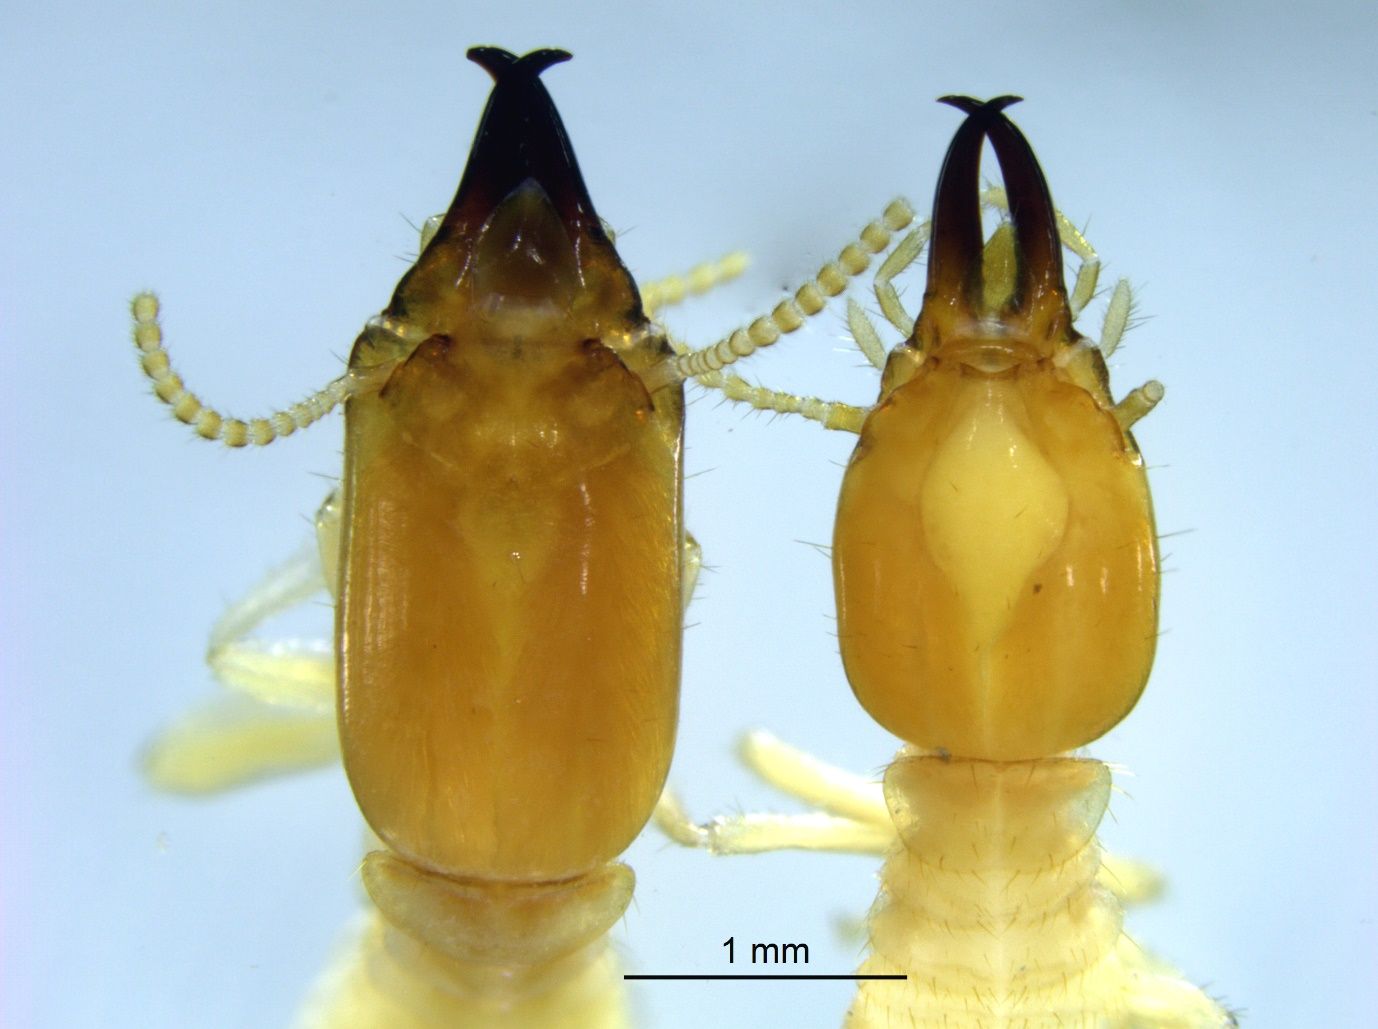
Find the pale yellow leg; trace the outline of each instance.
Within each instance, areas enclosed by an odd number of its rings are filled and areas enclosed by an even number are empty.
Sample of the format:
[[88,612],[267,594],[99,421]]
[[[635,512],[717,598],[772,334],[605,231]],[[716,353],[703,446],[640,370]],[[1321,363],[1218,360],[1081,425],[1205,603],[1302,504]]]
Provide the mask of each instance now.
[[207,661],[217,679],[231,689],[269,704],[316,710],[334,709],[334,659],[328,645],[322,641],[286,640],[267,642],[250,636],[262,623],[325,590],[316,549],[305,549],[267,575],[240,600],[234,603],[214,626],[209,641]]
[[205,794],[235,788],[260,779],[295,773],[334,763],[340,755],[334,713],[280,709],[238,697],[222,696],[189,712],[158,735],[145,750],[142,760],[144,774],[157,789],[180,794]]
[[333,493],[318,514],[318,548],[305,549],[271,572],[225,612],[209,634],[207,661],[215,677],[236,695],[217,697],[199,706],[159,734],[144,752],[144,772],[159,789],[182,793],[204,793],[228,789],[252,781],[318,767],[339,759],[334,703],[334,657],[325,642],[294,640],[263,642],[251,636],[265,621],[311,598],[327,587],[321,567],[334,567],[339,545],[339,505]]
[[[880,783],[822,761],[762,730],[744,735],[738,751],[742,761],[766,783],[819,810],[803,814],[755,813],[716,817],[705,823],[693,823],[678,797],[667,789],[653,815],[656,826],[675,842],[721,855],[795,849],[885,855],[896,843],[895,829]],[[1163,889],[1162,877],[1148,865],[1129,859],[1104,854],[1097,881],[1122,902],[1131,904],[1155,899]]]
[[676,795],[666,789],[654,814],[655,824],[675,842],[721,855],[795,849],[883,855],[893,843],[894,831],[878,785],[809,756],[765,732],[754,732],[743,738],[739,752],[744,761],[766,781],[822,810],[803,814],[755,814],[715,818],[703,825],[693,823]]
[[882,855],[893,843],[894,831],[849,819],[816,812],[797,814],[756,813],[729,817],[719,816],[706,823],[696,823],[690,818],[676,794],[667,788],[660,798],[653,816],[655,825],[673,841],[683,846],[704,849],[718,856],[757,853],[792,849],[854,854]]
[[891,819],[879,780],[872,780],[827,763],[782,741],[771,733],[757,730],[744,736],[739,744],[739,755],[745,764],[766,782],[808,804],[829,813],[870,825],[890,829]]
[[332,491],[319,509],[316,519],[317,545],[306,548],[269,573],[240,600],[231,605],[211,631],[206,659],[216,677],[225,685],[268,704],[323,711],[334,711],[334,659],[332,649],[322,641],[289,640],[266,642],[252,638],[252,634],[269,619],[327,590],[334,596],[341,534],[341,507],[338,492]]

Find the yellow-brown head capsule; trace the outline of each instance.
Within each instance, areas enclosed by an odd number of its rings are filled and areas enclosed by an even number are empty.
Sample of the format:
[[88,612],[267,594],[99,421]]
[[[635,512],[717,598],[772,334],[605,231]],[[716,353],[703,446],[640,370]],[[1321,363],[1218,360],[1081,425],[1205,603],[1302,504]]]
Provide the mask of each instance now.
[[[891,353],[879,402],[866,421],[841,489],[833,549],[842,657],[858,700],[878,722],[909,742],[964,757],[1006,761],[1044,757],[1083,745],[1108,731],[1133,707],[1147,679],[1156,640],[1158,575],[1156,541],[1146,477],[1136,444],[1115,418],[1103,358],[1073,329],[1063,277],[1054,208],[1041,170],[1025,138],[1001,111],[1018,98],[1003,97],[987,102],[945,97],[969,115],[952,140],[936,192],[927,293],[911,339]],[[1008,260],[1010,238],[983,247],[978,188],[980,152],[988,137],[999,161],[1011,208],[1013,261]]]
[[676,722],[680,647],[682,389],[648,391],[640,376],[669,352],[643,316],[636,288],[600,224],[540,72],[570,55],[546,49],[521,57],[483,47],[469,52],[496,80],[456,197],[435,236],[352,351],[350,373],[377,386],[352,396],[346,407],[345,532],[337,631],[340,660],[340,719],[345,766],[361,810],[385,843],[412,863],[453,877],[546,882],[579,875],[620,854],[650,816],[668,768]]

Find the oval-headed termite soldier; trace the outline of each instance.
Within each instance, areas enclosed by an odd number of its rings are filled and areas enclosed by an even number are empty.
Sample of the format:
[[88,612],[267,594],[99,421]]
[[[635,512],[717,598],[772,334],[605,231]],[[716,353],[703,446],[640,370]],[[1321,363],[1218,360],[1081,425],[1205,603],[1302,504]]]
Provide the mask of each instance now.
[[670,375],[648,389],[647,374],[670,356],[593,207],[560,119],[539,75],[569,54],[543,49],[519,58],[495,47],[468,52],[496,81],[458,191],[430,241],[384,311],[358,336],[345,376],[302,405],[252,423],[223,418],[186,391],[167,363],[151,294],[135,298],[136,337],[160,397],[204,436],[236,445],[267,442],[306,424],[345,399],[345,478],[320,518],[325,575],[335,593],[339,739],[348,778],[366,820],[386,848],[367,855],[362,877],[378,911],[360,948],[341,965],[306,1020],[320,1026],[612,1026],[624,1024],[620,982],[603,937],[630,902],[633,874],[615,861],[649,818],[668,771],[677,717],[685,543],[681,520],[683,387]]
[[[1022,135],[999,111],[1012,97],[981,104],[955,99],[969,114],[948,151],[934,205],[927,289],[912,337],[888,357],[878,402],[866,419],[841,487],[833,550],[841,651],[849,681],[862,705],[880,724],[912,744],[962,757],[1007,761],[1043,757],[1074,749],[1104,734],[1130,711],[1147,680],[1157,635],[1158,562],[1148,485],[1138,449],[1114,407],[1102,352],[1072,327],[1053,206],[1039,166]],[[979,154],[988,134],[1001,165],[1012,219],[1013,261],[986,274],[978,183]]]
[[[674,836],[727,853],[799,847],[887,853],[881,895],[870,916],[865,976],[905,975],[904,981],[863,981],[846,1020],[850,1027],[1224,1027],[1231,1014],[1123,935],[1121,898],[1146,892],[1144,873],[1125,863],[1103,861],[1093,835],[1109,801],[1110,771],[1098,761],[1065,756],[1101,736],[1129,713],[1147,681],[1156,641],[1159,576],[1155,530],[1143,461],[1128,428],[1163,395],[1152,382],[1114,403],[1103,357],[1118,339],[1128,308],[1128,288],[1116,289],[1100,348],[1074,329],[1073,318],[1094,292],[1095,252],[1055,210],[1041,170],[1025,138],[1002,111],[1017,98],[948,99],[968,115],[950,145],[936,192],[932,222],[901,243],[876,275],[877,296],[885,316],[909,337],[888,356],[858,307],[850,317],[859,345],[883,371],[879,401],[868,410],[795,398],[717,375],[708,382],[757,407],[798,413],[861,434],[841,485],[832,552],[842,661],[853,691],[869,715],[908,744],[885,774],[883,792],[758,734],[748,741],[747,758],[766,778],[838,816],[830,820],[748,815],[694,827],[664,815]],[[927,288],[917,321],[904,313],[889,279],[915,258],[931,231]],[[1010,215],[987,242],[982,229],[979,163],[986,139],[995,151],[1005,184],[983,198]],[[1071,296],[1064,285],[1063,245],[1083,256],[1083,274]]]

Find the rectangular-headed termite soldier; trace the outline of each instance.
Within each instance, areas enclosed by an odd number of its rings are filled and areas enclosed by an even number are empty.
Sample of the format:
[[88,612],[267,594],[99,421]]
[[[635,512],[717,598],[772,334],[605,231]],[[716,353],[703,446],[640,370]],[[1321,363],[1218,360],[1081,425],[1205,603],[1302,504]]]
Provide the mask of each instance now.
[[[1110,771],[1098,761],[1066,756],[1107,732],[1130,712],[1147,681],[1156,641],[1159,579],[1156,536],[1143,461],[1128,428],[1162,397],[1152,382],[1114,403],[1102,350],[1075,330],[1073,318],[1094,292],[1095,252],[1056,212],[1034,152],[1002,110],[1018,98],[948,98],[968,116],[950,145],[936,192],[932,223],[901,243],[877,276],[877,294],[886,316],[909,337],[885,359],[877,334],[855,307],[851,320],[860,345],[883,371],[879,401],[868,410],[789,397],[714,374],[708,383],[760,408],[797,412],[861,434],[842,483],[832,549],[842,662],[856,698],[873,718],[908,744],[885,774],[883,792],[758,734],[748,742],[748,758],[767,778],[836,817],[746,816],[693,827],[666,814],[664,822],[677,837],[729,853],[792,847],[888,852],[880,897],[870,916],[866,975],[905,974],[905,982],[864,981],[847,1016],[851,1027],[1224,1027],[1234,1019],[1208,996],[1150,958],[1121,931],[1121,896],[1140,893],[1130,866],[1104,864],[1093,835],[1109,801]],[[917,255],[931,230],[926,293],[916,322],[902,310],[889,279]],[[1006,183],[989,198],[1011,216],[987,242],[983,239],[978,163],[988,138]],[[1113,348],[1128,310],[1127,287],[1113,299],[1102,346]],[[1063,282],[1063,244],[1082,255],[1084,273],[1070,298]]]
[[[681,520],[683,388],[664,368],[671,350],[647,319],[637,290],[592,206],[559,116],[538,76],[568,53],[542,49],[520,58],[494,47],[468,53],[496,79],[458,193],[414,266],[354,345],[347,373],[304,404],[255,422],[223,418],[186,391],[167,363],[153,295],[135,298],[136,339],[159,396],[203,436],[236,445],[268,443],[345,402],[345,477],[319,518],[323,574],[337,598],[334,659],[256,651],[235,640],[265,615],[298,599],[313,580],[296,567],[240,606],[214,643],[212,659],[226,679],[276,701],[336,669],[339,741],[348,778],[363,814],[384,847],[366,856],[361,874],[378,912],[358,950],[333,973],[306,1021],[319,1026],[615,1026],[624,1024],[621,983],[603,937],[629,904],[634,875],[615,860],[647,822],[666,777],[676,728],[686,542]],[[266,717],[261,724],[195,724],[164,739],[150,757],[153,777],[172,788],[210,787],[327,756],[334,712],[298,735]]]

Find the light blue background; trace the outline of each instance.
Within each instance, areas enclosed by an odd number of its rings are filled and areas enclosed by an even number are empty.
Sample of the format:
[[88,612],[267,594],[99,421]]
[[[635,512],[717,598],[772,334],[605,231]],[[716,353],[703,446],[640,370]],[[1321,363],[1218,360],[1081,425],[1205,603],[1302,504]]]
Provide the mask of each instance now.
[[[626,263],[649,278],[742,245],[757,257],[746,281],[673,317],[680,332],[701,344],[772,304],[900,192],[925,209],[957,114],[931,100],[947,92],[1028,97],[1013,113],[1038,150],[1059,205],[1088,228],[1113,275],[1134,280],[1144,320],[1112,365],[1120,392],[1156,376],[1169,396],[1142,428],[1167,554],[1160,658],[1143,703],[1093,754],[1133,770],[1104,830],[1107,843],[1169,872],[1170,897],[1130,916],[1133,932],[1266,1027],[1368,1025],[1375,1018],[1375,894],[1374,393],[1378,15],[1371,3],[1229,3],[628,5],[626,11],[562,4],[240,3],[42,6],[1,16],[4,177],[0,541],[3,551],[1,1023],[16,1026],[281,1026],[356,906],[357,816],[339,773],[323,773],[198,804],[150,795],[134,773],[134,754],[153,730],[212,689],[199,655],[221,606],[297,546],[339,460],[339,419],[262,453],[227,453],[188,438],[149,398],[127,338],[127,298],[139,287],[160,289],[171,348],[190,384],[226,410],[250,414],[292,401],[334,376],[361,322],[386,302],[421,220],[451,198],[490,81],[461,55],[471,43],[568,47],[577,60],[547,73],[600,212],[619,229]],[[690,408],[688,512],[709,561],[688,630],[681,743],[672,776],[697,814],[786,806],[732,763],[732,738],[758,725],[856,770],[877,771],[897,746],[853,704],[836,656],[826,541],[849,437],[742,413],[703,395]],[[833,924],[863,911],[876,890],[871,859],[787,854],[715,861],[645,836],[629,853],[641,885],[617,938],[633,971],[725,971],[723,939],[808,942],[815,972],[849,972],[858,953]],[[646,1026],[836,1026],[851,993],[848,984],[659,983],[636,993]],[[834,314],[749,367],[770,384],[867,403],[875,386]]]

